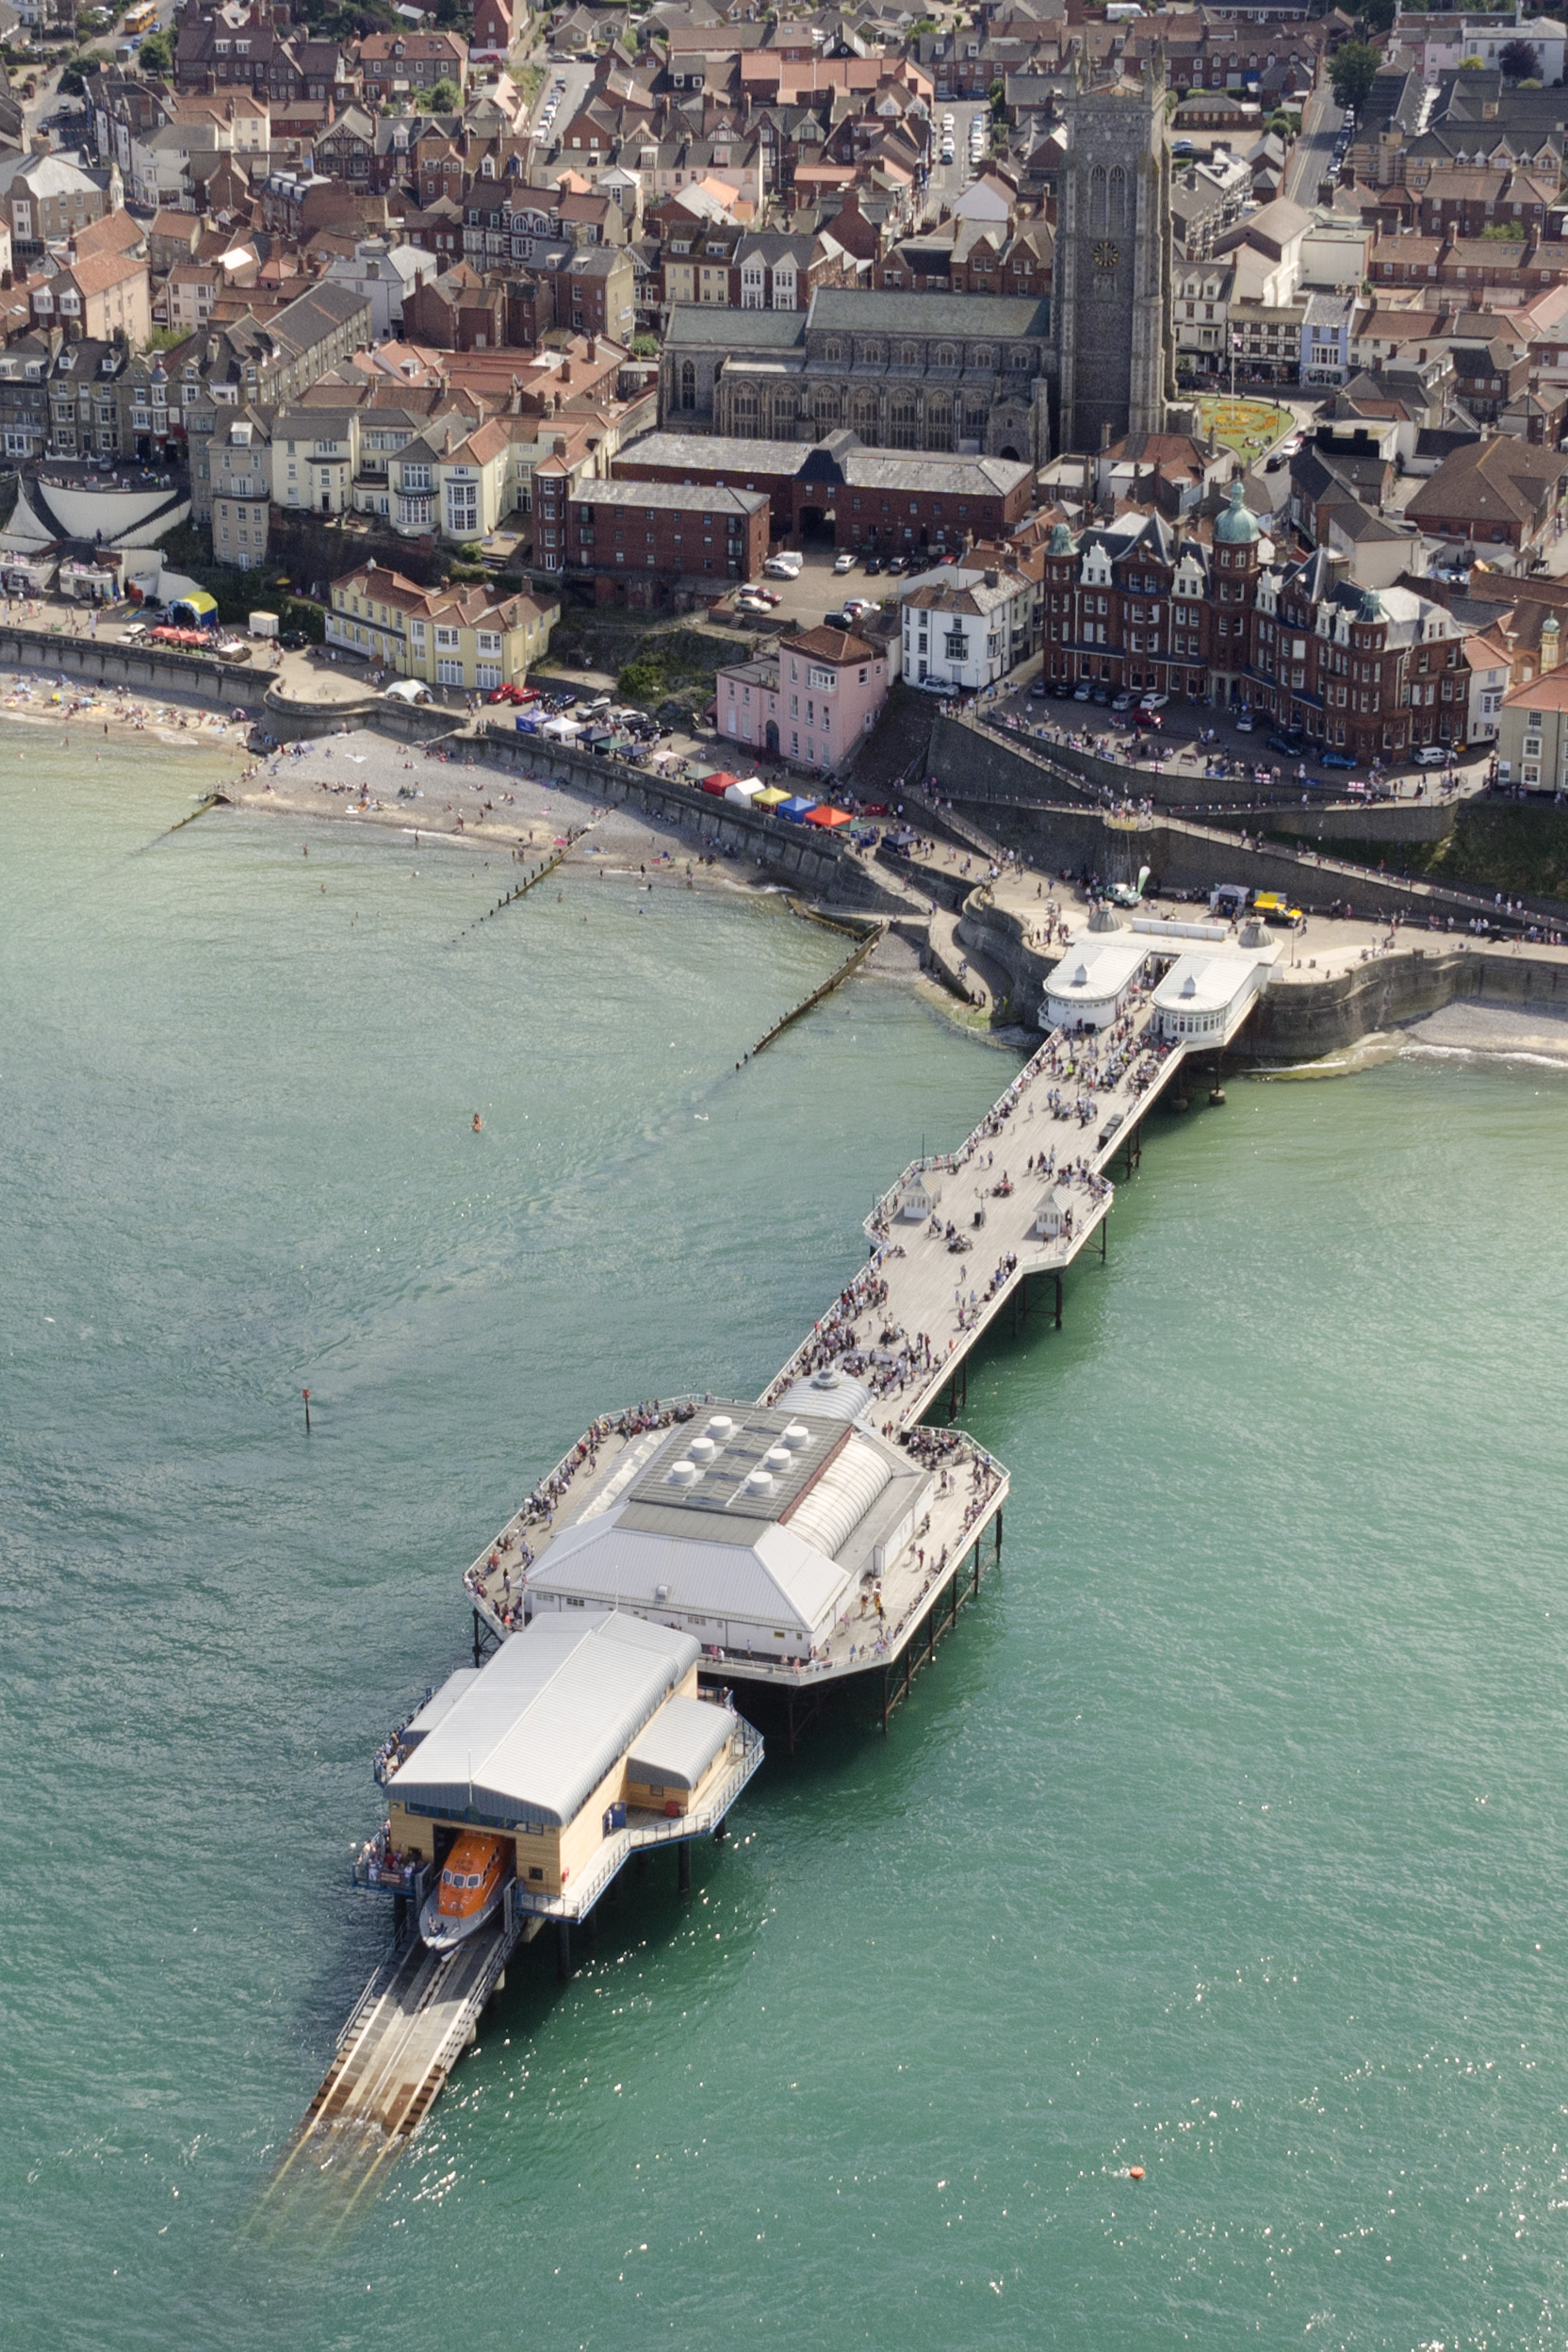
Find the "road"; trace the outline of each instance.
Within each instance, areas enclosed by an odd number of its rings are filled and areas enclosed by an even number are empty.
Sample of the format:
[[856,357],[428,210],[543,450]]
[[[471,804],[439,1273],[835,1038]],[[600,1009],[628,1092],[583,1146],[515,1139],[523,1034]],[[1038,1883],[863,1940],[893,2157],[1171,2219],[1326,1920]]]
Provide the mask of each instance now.
[[[559,142],[580,106],[593,79],[594,61],[550,56],[542,60],[545,78],[532,111],[530,124],[538,142],[533,151],[534,162],[543,163],[558,155]],[[543,130],[545,116],[554,95],[559,99],[549,131]],[[565,85],[558,94],[555,88],[558,79]],[[569,153],[559,156],[563,162],[570,160]]]
[[1301,132],[1289,155],[1282,193],[1288,200],[1309,209],[1315,205],[1319,182],[1332,171],[1334,142],[1344,116],[1329,90],[1314,91],[1303,111]]
[[953,118],[954,162],[950,165],[933,163],[926,193],[928,208],[934,220],[945,206],[949,211],[972,176],[970,161],[971,121],[975,115],[988,116],[989,108],[986,101],[955,100],[934,105],[935,154],[939,155],[944,119],[950,114]]

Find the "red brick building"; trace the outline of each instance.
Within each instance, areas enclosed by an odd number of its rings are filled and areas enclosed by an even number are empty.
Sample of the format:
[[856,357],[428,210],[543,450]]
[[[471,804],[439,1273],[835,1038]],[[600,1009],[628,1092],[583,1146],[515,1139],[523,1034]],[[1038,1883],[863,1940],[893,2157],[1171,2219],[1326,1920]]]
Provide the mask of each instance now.
[[1348,580],[1344,560],[1320,547],[1295,565],[1262,568],[1259,527],[1241,500],[1238,484],[1207,538],[1135,511],[1075,537],[1065,524],[1056,525],[1045,548],[1041,587],[1043,670],[1049,685],[1162,692],[1190,703],[1246,707],[1303,740],[1303,756],[1333,746],[1359,762],[1398,758],[1419,744],[1462,742],[1468,724],[1469,670],[1463,653],[1464,628],[1443,606],[1403,587],[1362,591]]
[[643,610],[681,602],[715,601],[739,582],[760,578],[769,544],[769,501],[762,491],[648,482],[583,480],[567,489],[542,472],[535,475],[535,560],[541,570],[591,588],[596,603],[622,602]]
[[976,541],[1000,541],[1032,511],[1034,476],[1027,464],[1001,459],[863,449],[854,433],[839,432],[813,445],[662,433],[652,433],[620,452],[614,463],[617,479],[692,483],[732,484],[767,494],[776,536],[828,538],[839,547],[886,552],[929,547],[939,552]]

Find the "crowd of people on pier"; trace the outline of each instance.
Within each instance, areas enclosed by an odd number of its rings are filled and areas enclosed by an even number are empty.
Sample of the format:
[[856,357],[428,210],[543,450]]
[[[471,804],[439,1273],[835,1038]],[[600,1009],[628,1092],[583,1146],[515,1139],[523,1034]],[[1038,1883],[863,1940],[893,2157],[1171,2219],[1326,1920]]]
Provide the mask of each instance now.
[[422,1858],[416,1854],[401,1854],[392,1846],[389,1819],[384,1821],[378,1835],[366,1842],[355,1857],[353,1876],[360,1885],[404,1894],[414,1894],[417,1886]]

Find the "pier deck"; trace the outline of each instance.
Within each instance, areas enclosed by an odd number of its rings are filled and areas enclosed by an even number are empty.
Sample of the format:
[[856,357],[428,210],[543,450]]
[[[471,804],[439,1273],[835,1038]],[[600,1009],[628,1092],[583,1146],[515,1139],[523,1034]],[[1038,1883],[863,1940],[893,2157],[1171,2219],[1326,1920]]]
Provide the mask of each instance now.
[[[715,1675],[794,1692],[832,1680],[906,1670],[980,1578],[985,1537],[999,1544],[1009,1479],[1005,1468],[960,1429],[917,1429],[946,1395],[951,1419],[964,1399],[968,1354],[999,1319],[1030,1312],[1030,1283],[1050,1280],[1054,1320],[1061,1321],[1061,1277],[1105,1229],[1115,1193],[1103,1171],[1119,1151],[1134,1160],[1140,1121],[1185,1065],[1187,1047],[1159,1038],[1159,1018],[1148,990],[1138,988],[1116,1028],[1078,1038],[1059,1030],[1045,1040],[958,1151],[912,1162],[866,1219],[870,1258],[758,1400],[775,1405],[793,1382],[833,1364],[872,1390],[871,1418],[939,1471],[928,1515],[881,1578],[881,1615],[874,1592],[856,1596],[814,1658],[776,1659],[711,1649],[704,1664]],[[479,1649],[522,1624],[528,1580],[546,1560],[555,1533],[612,1504],[640,1474],[672,1426],[725,1400],[689,1395],[597,1422],[552,1470],[466,1574]],[[933,1215],[906,1218],[900,1209],[914,1180],[939,1192]],[[1062,1222],[1054,1233],[1032,1232],[1048,1198]],[[1175,943],[1150,937],[1150,956],[1169,957]],[[950,1249],[949,1229],[971,1246]]]

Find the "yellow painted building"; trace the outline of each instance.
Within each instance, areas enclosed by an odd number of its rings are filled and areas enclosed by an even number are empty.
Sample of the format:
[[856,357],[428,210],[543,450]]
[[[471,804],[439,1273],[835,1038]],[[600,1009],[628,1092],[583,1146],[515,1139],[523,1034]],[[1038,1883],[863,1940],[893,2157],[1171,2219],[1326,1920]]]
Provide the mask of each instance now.
[[373,563],[333,583],[325,634],[328,644],[430,685],[477,692],[525,682],[530,664],[547,652],[551,629],[560,612],[560,601],[521,594],[497,601],[482,583],[423,589],[397,572]]

